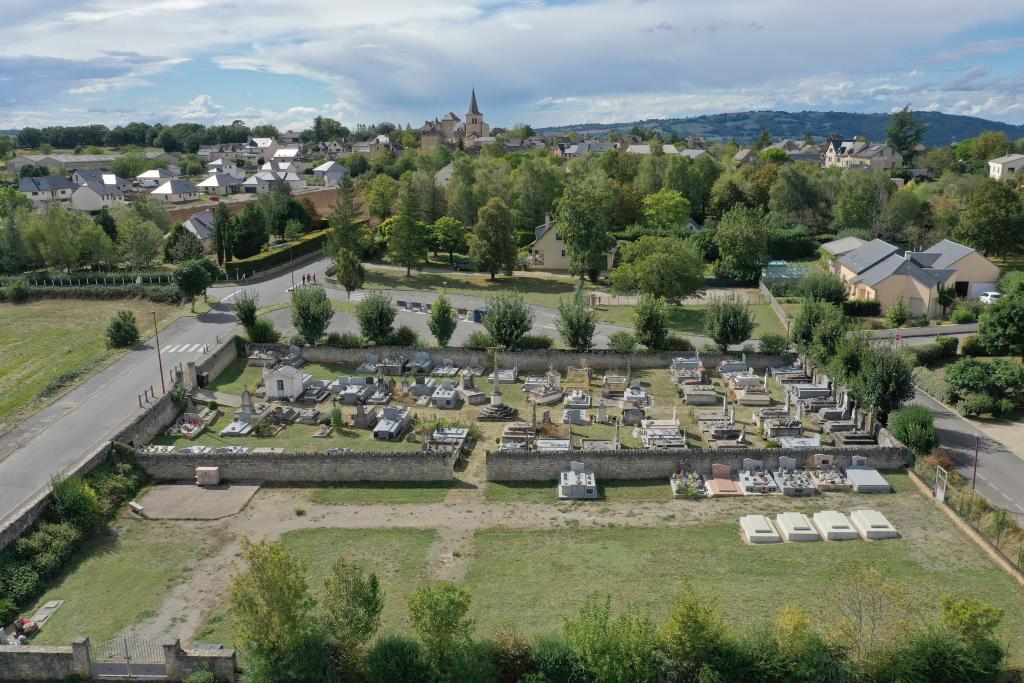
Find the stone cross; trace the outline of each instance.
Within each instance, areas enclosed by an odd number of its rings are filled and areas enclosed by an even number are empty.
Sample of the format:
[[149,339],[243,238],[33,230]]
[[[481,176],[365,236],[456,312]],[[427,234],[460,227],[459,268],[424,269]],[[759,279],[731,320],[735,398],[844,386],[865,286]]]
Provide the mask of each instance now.
[[603,398],[598,404],[597,411],[597,422],[603,424],[606,420],[606,406]]
[[803,414],[803,404],[802,402],[798,400],[797,403],[797,412],[796,417],[798,420],[802,420]]
[[791,408],[791,394],[788,390],[785,395],[785,408],[787,413],[789,413]]
[[722,412],[723,416],[727,416],[728,415],[728,411],[727,396],[723,394],[723,399]]
[[764,384],[766,390],[768,386],[769,370],[768,368],[765,369]]

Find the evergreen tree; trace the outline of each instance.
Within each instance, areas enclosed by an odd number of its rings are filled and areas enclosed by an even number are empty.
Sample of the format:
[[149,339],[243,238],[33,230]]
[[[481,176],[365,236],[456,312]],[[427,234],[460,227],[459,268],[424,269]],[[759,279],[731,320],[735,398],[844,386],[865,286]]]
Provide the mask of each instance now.
[[365,280],[366,270],[356,253],[347,248],[343,248],[333,257],[336,269],[336,277],[339,284],[345,288],[347,294],[347,298],[351,298],[351,292],[362,287]]
[[887,142],[891,145],[902,155],[905,166],[910,167],[917,153],[916,147],[920,142],[927,127],[907,106],[892,115],[890,120],[890,124],[887,130]]
[[406,267],[406,276],[410,276],[412,267],[419,269],[426,258],[429,245],[427,228],[425,224],[417,219],[419,208],[419,197],[414,187],[407,184],[402,191],[399,211],[391,225],[388,236],[388,249],[393,263]]
[[470,241],[470,256],[480,270],[488,272],[493,280],[499,271],[510,275],[515,265],[517,252],[513,231],[513,216],[507,204],[495,196],[480,208]]
[[331,229],[327,237],[327,253],[332,255],[337,254],[343,249],[349,250],[361,257],[364,253],[366,236],[365,227],[359,217],[359,210],[356,204],[355,195],[355,189],[350,177],[345,176],[340,183],[337,190],[337,200],[332,206],[328,221]]
[[231,233],[232,219],[230,211],[226,205],[219,202],[214,211],[214,221],[213,225],[214,233],[214,248],[218,264],[222,265],[227,261],[231,261],[232,249],[232,237]]
[[11,212],[6,219],[0,241],[0,265],[5,273],[12,274],[20,273],[28,264],[28,258],[24,243],[13,212]]

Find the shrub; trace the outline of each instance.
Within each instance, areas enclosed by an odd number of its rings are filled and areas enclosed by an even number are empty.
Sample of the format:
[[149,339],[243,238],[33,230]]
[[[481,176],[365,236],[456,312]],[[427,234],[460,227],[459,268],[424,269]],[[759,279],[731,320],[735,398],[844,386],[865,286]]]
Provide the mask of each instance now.
[[921,345],[906,347],[900,351],[906,351],[914,355],[916,360],[916,364],[930,367],[935,365],[945,358],[945,350],[943,346],[933,342]]
[[545,635],[537,638],[534,643],[533,652],[534,663],[538,673],[543,676],[543,680],[551,682],[577,680],[581,669],[578,657],[567,641],[563,637],[552,635]]
[[295,346],[300,348],[304,348],[310,345],[306,338],[300,333],[296,333],[287,339],[287,343],[290,345]]
[[989,355],[987,351],[975,335],[969,335],[963,339],[960,345],[960,354],[967,356],[984,356]]
[[723,353],[727,350],[730,345],[742,343],[748,339],[754,327],[753,316],[747,304],[734,296],[709,302],[704,311],[704,332],[713,339]]
[[797,259],[812,256],[816,253],[818,245],[816,241],[805,228],[800,227],[794,228],[776,229],[771,232],[768,242],[769,253],[771,258],[780,259]]
[[919,457],[932,451],[938,444],[938,436],[933,424],[933,415],[927,407],[919,405],[909,405],[892,414],[889,419],[888,427],[890,432]]
[[392,346],[409,347],[415,347],[420,345],[420,339],[418,333],[407,325],[401,325],[392,332],[388,341]]
[[351,333],[332,333],[327,335],[327,345],[342,348],[355,349],[365,347],[365,341],[360,335]]
[[680,335],[674,334],[669,334],[666,338],[662,350],[676,352],[693,352],[695,347],[691,340]]
[[813,272],[803,277],[799,282],[798,291],[801,296],[811,299],[824,300],[841,306],[846,301],[849,291],[849,286],[843,279],[831,273],[825,272]]
[[923,314],[916,316],[911,316],[907,324],[908,327],[926,327],[930,326],[931,322],[927,315]]
[[526,334],[519,338],[516,348],[520,350],[539,350],[550,349],[554,346],[554,341],[552,337],[545,335]]
[[901,327],[906,325],[910,319],[910,313],[909,308],[904,300],[900,297],[886,314],[886,319],[890,326],[895,327]]
[[242,290],[239,294],[234,297],[234,301],[236,312],[236,316],[243,327],[247,329],[253,325],[257,319],[257,315],[259,296],[258,294],[249,290]]
[[494,342],[490,335],[486,331],[480,330],[476,330],[470,334],[464,344],[466,348],[477,350],[485,350],[494,346]]
[[969,324],[978,322],[978,312],[977,308],[965,303],[961,303],[954,308],[950,314],[950,319],[953,323],[960,324]]
[[430,683],[432,676],[431,668],[420,645],[416,640],[400,634],[390,634],[381,638],[368,652],[366,658],[366,683],[390,683],[397,681],[412,683]]
[[365,297],[356,306],[355,315],[361,331],[362,336],[374,345],[383,345],[387,343],[392,333],[392,326],[397,312],[390,296],[378,290],[374,290],[367,293]]
[[497,345],[510,349],[519,348],[518,343],[521,337],[529,333],[533,325],[534,315],[533,309],[525,303],[521,293],[514,291],[510,291],[493,295],[488,299],[486,315],[483,320],[483,325]]
[[90,485],[79,475],[61,478],[56,476],[52,481],[50,516],[58,521],[72,524],[84,533],[89,534],[99,526],[102,518],[102,513],[96,493]]
[[637,340],[633,334],[622,331],[610,334],[608,340],[608,348],[616,353],[630,354],[635,352],[637,345]]
[[765,334],[760,339],[760,351],[767,354],[780,354],[788,352],[790,347],[789,340],[786,335],[774,334]]
[[208,671],[198,671],[193,673],[185,679],[185,683],[215,683],[216,681],[214,674]]
[[977,416],[994,413],[998,410],[997,403],[993,398],[986,394],[973,394],[958,404],[957,408],[961,415],[968,416]]
[[17,277],[9,280],[6,286],[6,296],[10,302],[16,304],[25,302],[29,299],[30,289],[25,279],[21,277]]
[[[147,299],[156,303],[177,304],[183,300],[181,292],[176,285],[163,286],[143,285],[90,285],[84,286],[50,287],[29,287],[29,297],[36,299],[80,299],[103,300],[119,300],[135,298]],[[8,289],[0,289],[0,300],[6,300],[9,296]]]
[[664,301],[649,294],[643,294],[633,309],[634,327],[634,334],[637,342],[652,350],[658,350],[662,348],[668,334],[667,315]]
[[292,323],[295,328],[310,345],[316,345],[326,333],[334,313],[332,305],[323,288],[305,287],[292,290],[291,296]]
[[82,533],[75,525],[66,522],[62,523],[42,523],[31,533],[17,539],[14,546],[17,555],[32,565],[40,575],[46,576],[55,572],[73,553],[82,537]]
[[1014,270],[1010,271],[1006,271],[1000,278],[998,285],[1000,290],[1004,295],[1008,296],[1020,291],[1024,291],[1024,271]]
[[516,683],[534,669],[532,644],[519,630],[502,630],[495,635],[490,652],[492,662],[497,670],[499,683]]
[[8,625],[18,616],[19,612],[17,604],[13,600],[6,598],[0,598],[0,624]]
[[941,348],[943,358],[955,357],[957,355],[957,351],[959,344],[959,340],[955,337],[940,335],[934,338],[933,343]]
[[843,313],[848,316],[861,317],[872,317],[881,315],[881,305],[879,301],[875,300],[849,300],[842,303]]
[[42,581],[37,571],[27,563],[10,562],[0,567],[0,587],[8,598],[19,604],[27,602],[34,597],[42,587]]
[[269,319],[263,318],[256,320],[254,324],[246,330],[250,341],[254,343],[275,343],[280,339],[280,335],[275,328],[273,324]]
[[139,333],[135,317],[131,311],[123,310],[117,312],[110,322],[106,330],[107,348],[123,348],[135,345],[139,340]]

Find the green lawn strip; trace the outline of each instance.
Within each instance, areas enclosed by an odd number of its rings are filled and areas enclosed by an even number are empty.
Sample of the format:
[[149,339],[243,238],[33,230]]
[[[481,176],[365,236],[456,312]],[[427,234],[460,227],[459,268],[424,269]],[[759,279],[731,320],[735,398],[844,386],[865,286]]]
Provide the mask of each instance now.
[[[668,326],[671,331],[683,334],[704,336],[704,317],[705,305],[669,305],[667,309]],[[767,304],[750,304],[749,307],[755,322],[753,337],[760,337],[766,334],[785,334],[785,327]],[[608,305],[597,307],[597,318],[600,322],[632,328],[633,324],[633,306]]]
[[[616,480],[598,481],[601,498],[593,501],[573,501],[569,504],[598,505],[609,502],[669,502],[673,499],[667,479],[663,480]],[[547,503],[558,505],[568,502],[557,497],[557,482],[553,480],[541,482],[488,482],[485,489],[485,498],[487,502],[510,502]]]
[[76,636],[89,636],[93,643],[108,639],[137,624],[155,612],[173,587],[185,578],[213,540],[209,537],[170,523],[124,519],[113,532],[104,533],[95,539],[79,560],[72,563],[39,600],[37,607],[51,600],[66,600],[32,643],[68,645]]
[[209,383],[206,388],[212,391],[234,394],[241,394],[242,390],[248,387],[251,391],[257,387],[262,380],[262,368],[248,365],[246,359],[237,359],[227,366],[220,375]]
[[[312,590],[319,591],[332,566],[340,556],[368,570],[377,573],[386,596],[382,618],[382,631],[408,628],[406,604],[411,593],[419,586],[427,582],[426,561],[427,553],[437,534],[432,530],[398,529],[365,529],[319,528],[288,532],[281,536],[281,541],[287,549],[305,562],[308,570],[307,579]],[[235,644],[233,619],[225,603],[208,616],[196,635],[196,641]]]
[[557,632],[566,617],[572,617],[589,592],[609,593],[618,607],[634,601],[659,621],[668,615],[675,595],[687,580],[702,594],[719,598],[723,619],[738,628],[772,618],[788,603],[806,609],[819,624],[828,618],[826,587],[832,572],[848,563],[864,562],[877,566],[888,580],[904,585],[909,601],[931,612],[944,592],[975,596],[1006,609],[1000,632],[1011,652],[1024,653],[1024,598],[1014,580],[992,564],[975,546],[950,527],[941,542],[935,538],[878,542],[816,543],[755,546],[742,543],[737,523],[666,529],[624,528],[541,531],[486,530],[476,533],[474,560],[463,584],[473,597],[472,615],[481,631],[492,632],[512,624],[527,632]]
[[443,502],[447,493],[455,484],[450,481],[426,482],[347,482],[308,490],[308,498],[311,502],[330,505],[353,504],[357,505],[374,504],[430,504]]

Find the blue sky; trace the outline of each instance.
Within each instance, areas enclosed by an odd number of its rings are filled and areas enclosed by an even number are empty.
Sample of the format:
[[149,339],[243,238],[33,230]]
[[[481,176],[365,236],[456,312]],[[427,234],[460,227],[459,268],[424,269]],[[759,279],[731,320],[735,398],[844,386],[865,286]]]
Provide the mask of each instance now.
[[98,122],[112,125],[134,120],[269,123],[285,128],[304,128],[319,113],[348,123],[389,121],[416,126],[452,110],[461,116],[467,109],[470,86],[476,86],[482,111],[492,125],[604,122],[758,109],[885,112],[905,105],[1024,124],[1024,3],[989,0],[929,0],[837,2],[830,0],[575,0],[559,2],[540,0],[390,0],[376,3],[324,0],[284,3],[274,0],[148,0],[142,4],[117,0],[0,0],[0,128]]

